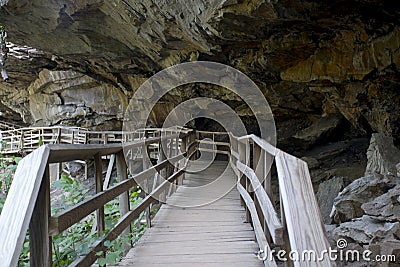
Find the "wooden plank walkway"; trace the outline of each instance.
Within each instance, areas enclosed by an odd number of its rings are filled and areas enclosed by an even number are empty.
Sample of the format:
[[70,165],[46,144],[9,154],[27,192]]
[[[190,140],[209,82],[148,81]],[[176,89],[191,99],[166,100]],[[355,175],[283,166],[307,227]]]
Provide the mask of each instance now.
[[[172,267],[195,266],[207,267],[211,266],[248,267],[265,266],[256,256],[258,249],[254,232],[250,224],[245,222],[245,210],[240,204],[239,194],[235,187],[221,198],[213,203],[197,207],[190,207],[209,202],[213,198],[222,193],[236,184],[236,176],[229,166],[224,173],[228,162],[216,161],[207,169],[197,173],[187,173],[184,181],[184,185],[178,188],[177,192],[169,198],[156,215],[152,224],[152,228],[146,230],[144,235],[118,266],[133,266],[150,267],[165,266]],[[199,169],[200,165],[194,162],[190,164],[189,171]],[[179,204],[185,208],[175,206],[174,204]],[[221,175],[221,179],[217,179]]]

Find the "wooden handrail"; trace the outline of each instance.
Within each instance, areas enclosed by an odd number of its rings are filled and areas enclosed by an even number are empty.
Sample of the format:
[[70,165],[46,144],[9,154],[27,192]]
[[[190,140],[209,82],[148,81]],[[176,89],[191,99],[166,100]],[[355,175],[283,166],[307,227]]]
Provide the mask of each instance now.
[[167,159],[158,164],[135,175],[131,178],[123,181],[106,190],[101,192],[86,200],[56,215],[51,217],[50,222],[49,231],[50,235],[55,235],[65,230],[85,217],[89,214],[131,188],[140,181],[153,175],[158,171],[164,168],[170,163],[174,163],[184,158],[187,154],[186,152],[169,159]]
[[21,160],[19,163],[5,203],[0,218],[0,266],[16,266],[18,261],[19,256],[32,215],[45,172],[50,151],[49,147],[43,146]]
[[[323,250],[328,251],[330,245],[327,239],[323,222],[313,189],[309,172],[306,162],[284,152],[279,150],[276,156],[276,164],[280,189],[281,200],[284,208],[284,213],[291,249],[302,252],[308,250],[314,251],[320,255]],[[323,260],[318,262],[318,266],[333,266],[334,264],[326,256]],[[295,262],[294,266],[301,266],[305,264]]]
[[[247,219],[252,221],[257,236],[260,231],[260,226],[265,221],[264,231],[267,230],[276,245],[282,245],[287,252],[292,251],[302,252],[311,250],[320,255],[324,251],[328,251],[329,245],[321,216],[314,193],[307,165],[305,162],[280,150],[266,141],[254,135],[249,135],[238,137],[230,134],[231,142],[231,165],[238,177],[237,187],[240,193],[248,214]],[[270,187],[271,166],[275,157],[279,185],[281,218],[279,220],[271,199],[273,197]],[[264,238],[257,237],[259,247],[266,253],[270,250],[268,244],[266,247]],[[318,266],[336,266],[327,257],[318,262]],[[310,262],[300,261],[291,262],[295,266],[310,266]],[[268,264],[264,261],[265,266],[276,266],[268,259]],[[253,158],[253,166],[250,167],[250,155]],[[249,154],[253,150],[253,155]]]
[[262,213],[266,222],[272,238],[276,245],[281,245],[284,243],[283,236],[283,227],[281,223],[278,218],[277,214],[273,205],[271,201],[266,192],[262,186],[258,178],[252,169],[239,161],[237,161],[237,166],[238,170],[242,172],[250,181],[253,189],[256,195],[257,199],[260,204]]
[[[237,183],[237,188],[244,201],[247,208],[249,209],[253,224],[253,226],[256,237],[257,242],[259,246],[260,252],[261,250],[268,255],[271,255],[271,250],[268,243],[266,238],[258,216],[254,202],[249,194],[245,188],[239,183]],[[268,261],[264,261],[264,266],[267,267],[277,267],[277,265],[274,259],[268,259]]]
[[[45,145],[31,153],[20,162],[2,212],[0,218],[0,266],[16,266],[30,220],[32,225],[36,226],[30,229],[31,261],[31,266],[51,266],[50,243],[51,236],[59,233],[68,228],[92,212],[103,208],[104,204],[128,191],[141,180],[152,177],[158,171],[183,159],[188,155],[188,151],[192,149],[193,143],[187,144],[189,134],[170,134],[170,135],[146,138],[129,143],[125,146],[121,144],[91,145],[69,145],[65,144],[55,145]],[[128,179],[122,177],[122,181],[107,190],[98,193],[92,197],[54,216],[50,216],[50,200],[48,171],[45,172],[49,163],[53,163],[81,159],[99,158],[100,155],[110,155],[115,154],[122,155],[123,150],[147,146],[165,140],[177,140],[180,136],[187,150],[169,158]],[[159,186],[148,195],[141,204],[133,210],[122,213],[121,220],[84,259],[79,259],[70,266],[86,266],[85,262],[94,262],[97,258],[96,252],[100,248],[105,249],[102,242],[114,239],[129,226],[130,222],[138,216],[156,197],[169,183],[175,180],[185,172],[181,168],[171,175]],[[125,173],[120,167],[127,165],[119,163],[119,173]],[[104,215],[97,213],[98,225],[103,222],[98,218]],[[119,156],[118,160],[125,160],[123,156]],[[190,155],[194,154],[193,150]]]
[[[162,128],[153,128],[139,129],[133,132],[121,131],[94,131],[78,127],[52,126],[50,127],[26,127],[0,131],[0,141],[5,141],[7,146],[1,146],[1,152],[4,154],[10,154],[22,152],[30,152],[42,145],[39,143],[48,144],[95,144],[120,143],[125,142],[127,138],[132,141],[132,139],[140,139],[140,135],[144,133],[144,132],[156,134],[162,132],[179,134],[183,135],[187,134],[192,130],[185,128],[172,127],[164,129]],[[128,135],[133,136],[128,138]]]
[[[98,252],[106,250],[105,241],[112,241],[128,228],[131,222],[143,212],[149,210],[149,205],[170,185],[170,191],[184,174],[187,159],[197,154],[195,146],[199,141],[194,132],[186,133],[178,129],[167,131],[167,135],[160,135],[161,130],[156,130],[151,138],[144,130],[140,140],[131,140],[123,144],[102,144],[70,145],[62,144],[46,145],[34,151],[20,162],[0,219],[0,266],[15,266],[31,216],[31,225],[37,227],[31,229],[32,260],[34,266],[50,266],[51,258],[48,254],[51,250],[49,241],[52,236],[65,230],[92,212],[101,210],[106,203],[128,191],[139,182],[144,181],[164,169],[167,177],[161,184],[155,184],[139,205],[129,211],[129,205],[125,205],[119,222],[99,241],[95,244],[89,254],[75,260],[70,266],[89,266],[96,261]],[[266,141],[254,135],[238,137],[228,133],[199,132],[204,135],[211,134],[213,139],[207,143],[219,146],[227,146],[230,150],[209,151],[228,155],[232,167],[238,178],[237,187],[246,210],[248,222],[252,222],[259,248],[269,253],[271,242],[285,249],[298,251],[313,250],[317,253],[329,249],[329,245],[313,190],[307,164],[303,161],[280,150]],[[133,149],[149,153],[151,147],[152,154],[155,150],[161,153],[158,163],[129,178],[127,176],[126,171],[119,183],[103,191],[99,184],[97,193],[90,198],[54,216],[50,216],[48,164],[72,160],[97,158],[96,165],[100,168],[101,155],[118,155],[119,163],[119,173],[124,173],[126,163],[123,154]],[[271,189],[271,168],[274,157],[279,181],[280,219],[275,209],[274,198]],[[215,135],[229,135],[230,143],[214,140]],[[168,144],[167,152],[176,151],[166,159],[161,147]],[[335,266],[329,259],[323,259],[318,266]],[[263,264],[276,267],[276,262],[270,259]],[[98,212],[97,221],[100,226],[103,221],[102,213]],[[294,266],[307,266],[307,262],[293,262]],[[97,179],[101,178],[101,169],[96,169]],[[177,168],[176,164],[185,159],[184,165]],[[17,203],[19,213],[17,214],[12,202]],[[127,198],[121,197],[122,201],[126,202]],[[201,151],[211,150],[206,148]]]

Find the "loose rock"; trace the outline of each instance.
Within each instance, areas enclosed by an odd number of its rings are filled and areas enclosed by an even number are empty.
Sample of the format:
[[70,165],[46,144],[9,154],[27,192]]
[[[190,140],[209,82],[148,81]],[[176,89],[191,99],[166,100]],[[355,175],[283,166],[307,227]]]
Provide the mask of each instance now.
[[360,217],[364,214],[364,210],[361,208],[362,204],[371,201],[377,197],[386,193],[387,191],[395,186],[395,182],[388,177],[384,177],[378,174],[374,174],[357,179],[345,188],[334,201],[334,207],[333,211],[331,215],[335,223],[346,222],[350,221],[352,219]]

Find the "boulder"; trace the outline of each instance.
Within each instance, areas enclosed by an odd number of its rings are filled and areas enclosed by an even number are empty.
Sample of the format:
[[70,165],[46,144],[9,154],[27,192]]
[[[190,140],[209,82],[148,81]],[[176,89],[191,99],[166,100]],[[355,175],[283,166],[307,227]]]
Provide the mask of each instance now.
[[362,204],[361,208],[363,209],[365,214],[372,216],[377,220],[388,221],[400,221],[400,201],[399,203],[400,195],[400,185],[397,186],[390,190],[386,193],[380,196],[369,202]]
[[[343,249],[343,256],[348,250],[360,252],[360,259],[352,262],[351,258],[346,261],[337,261],[337,266],[363,266],[367,267],[398,266],[395,262],[388,261],[384,263],[375,262],[374,260],[377,255],[384,255],[382,256],[394,255],[396,259],[400,259],[400,241],[398,237],[400,233],[400,226],[399,222],[387,222],[379,221],[370,216],[363,216],[360,218],[354,219],[353,221],[343,223],[338,227],[332,230],[331,226],[327,232],[331,240],[332,238],[331,244],[334,249],[338,249],[335,243],[340,239],[344,239],[348,242]],[[365,250],[371,251],[371,255],[366,255],[370,259],[364,259],[362,255]]]
[[320,183],[317,194],[317,199],[320,209],[321,213],[324,223],[329,223],[331,222],[330,213],[331,213],[335,198],[338,196],[339,192],[343,189],[345,185],[344,178],[342,177],[333,177],[333,178],[321,183]]
[[348,239],[357,243],[367,245],[373,240],[376,240],[373,242],[379,242],[379,240],[387,239],[396,240],[396,237],[400,236],[400,222],[386,222],[378,221],[371,217],[366,215],[365,215],[360,218],[355,219],[352,221],[343,223],[333,231],[333,237],[337,240],[341,238]]
[[332,211],[331,216],[335,223],[346,222],[364,215],[364,210],[361,208],[362,204],[373,200],[377,197],[382,195],[395,186],[395,181],[394,177],[385,177],[381,175],[377,174],[373,174],[358,179],[353,182],[349,185],[338,195],[334,201],[334,207]]
[[367,152],[367,158],[368,160],[365,175],[372,174],[376,172],[383,175],[391,174],[392,175],[397,175],[398,170],[396,166],[400,161],[400,150],[395,147],[393,143],[393,138],[386,136],[382,134],[373,134],[370,141],[370,145]]

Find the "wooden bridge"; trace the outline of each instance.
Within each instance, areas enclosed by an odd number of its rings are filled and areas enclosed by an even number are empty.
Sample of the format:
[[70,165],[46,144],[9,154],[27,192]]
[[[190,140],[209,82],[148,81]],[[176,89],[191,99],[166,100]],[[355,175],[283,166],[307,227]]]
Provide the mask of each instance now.
[[[124,142],[93,144],[44,144],[20,161],[0,218],[0,266],[16,266],[28,228],[30,232],[30,266],[52,266],[52,236],[61,233],[95,211],[97,228],[100,239],[91,246],[90,252],[76,259],[70,266],[92,266],[100,256],[99,252],[107,253],[106,242],[114,240],[120,235],[131,231],[131,223],[144,212],[149,226],[142,237],[121,261],[120,266],[276,266],[283,264],[271,256],[273,250],[297,251],[298,260],[289,260],[283,263],[288,266],[336,266],[326,257],[315,261],[302,258],[303,251],[315,251],[317,258],[330,248],[313,191],[308,168],[305,162],[278,149],[255,135],[239,137],[226,133],[203,132],[177,128],[166,130],[162,129],[144,130],[143,134],[132,137],[120,136]],[[94,159],[96,191],[95,195],[57,214],[51,214],[49,163]],[[104,179],[100,157],[115,154],[118,183],[107,189],[103,187]],[[119,198],[120,218],[117,224],[110,229],[105,229],[104,205],[115,198]],[[128,192],[139,184],[148,193],[136,207],[130,207]],[[216,145],[217,159],[208,166],[204,161],[203,155],[208,155],[211,149],[198,144]],[[271,189],[272,170],[271,165],[275,165],[280,193],[274,194]],[[143,169],[138,173],[130,173],[131,167],[138,154],[142,154]],[[150,206],[159,201],[164,203],[154,218],[150,218]],[[151,150],[154,160],[147,159],[143,154]],[[274,200],[279,200],[280,205],[276,208]]]

